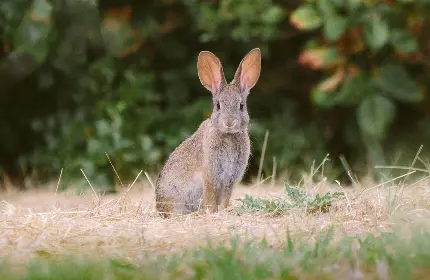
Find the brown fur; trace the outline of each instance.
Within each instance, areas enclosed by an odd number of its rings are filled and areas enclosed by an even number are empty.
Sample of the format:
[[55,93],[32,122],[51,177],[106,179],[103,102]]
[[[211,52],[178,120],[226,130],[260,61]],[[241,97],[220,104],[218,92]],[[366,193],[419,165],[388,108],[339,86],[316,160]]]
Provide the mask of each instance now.
[[261,55],[259,49],[254,49],[243,58],[231,84],[226,84],[220,61],[215,55],[209,52],[200,52],[198,62],[198,70],[201,83],[212,92],[214,106],[211,118],[204,121],[195,133],[178,146],[169,157],[162,170],[156,182],[156,208],[163,217],[168,217],[171,213],[182,214],[190,213],[200,209],[215,213],[219,207],[228,207],[234,185],[241,180],[246,169],[250,153],[250,142],[248,134],[249,117],[246,106],[246,100],[250,90],[258,80],[261,66]]

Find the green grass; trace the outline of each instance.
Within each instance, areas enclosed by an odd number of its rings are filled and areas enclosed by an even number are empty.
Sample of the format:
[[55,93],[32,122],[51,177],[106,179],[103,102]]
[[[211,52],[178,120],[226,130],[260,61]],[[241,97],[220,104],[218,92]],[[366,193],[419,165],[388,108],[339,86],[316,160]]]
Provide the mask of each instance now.
[[36,259],[16,270],[4,263],[0,269],[0,279],[26,279],[30,280],[49,279],[162,279],[350,279],[354,276],[361,275],[366,279],[422,279],[430,270],[430,234],[417,228],[412,235],[406,235],[401,230],[383,234],[378,237],[371,235],[364,237],[344,237],[334,242],[334,229],[319,235],[315,242],[289,237],[285,247],[273,248],[264,241],[247,243],[236,239],[228,243],[191,249],[168,256],[153,254],[145,254],[131,262],[125,260],[69,257],[58,259]]
[[313,213],[318,211],[327,212],[332,205],[332,203],[340,199],[344,198],[344,194],[341,192],[327,192],[322,195],[318,194],[314,195],[310,195],[307,191],[302,188],[296,188],[286,184],[285,187],[286,196],[282,198],[270,199],[264,199],[247,195],[242,199],[237,199],[240,203],[236,210],[239,215],[244,213],[255,212],[266,212],[276,214],[282,214],[282,213],[292,209],[303,208],[307,209],[308,213]]

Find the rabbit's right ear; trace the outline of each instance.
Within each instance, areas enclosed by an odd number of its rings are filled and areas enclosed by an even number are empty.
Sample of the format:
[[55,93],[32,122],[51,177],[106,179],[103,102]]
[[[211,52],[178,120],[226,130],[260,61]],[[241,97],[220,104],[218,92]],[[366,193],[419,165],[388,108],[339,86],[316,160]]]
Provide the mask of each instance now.
[[203,51],[199,53],[197,65],[198,70],[198,74],[200,81],[205,88],[212,92],[213,96],[219,93],[221,89],[226,83],[220,60],[212,53],[208,51]]

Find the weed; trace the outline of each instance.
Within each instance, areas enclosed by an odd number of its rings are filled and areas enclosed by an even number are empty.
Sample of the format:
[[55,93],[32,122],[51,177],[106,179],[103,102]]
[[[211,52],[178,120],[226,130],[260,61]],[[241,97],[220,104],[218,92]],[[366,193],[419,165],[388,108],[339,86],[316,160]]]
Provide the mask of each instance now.
[[270,199],[256,198],[247,194],[243,199],[237,199],[241,203],[236,210],[238,215],[249,212],[266,212],[274,214],[280,214],[291,209],[306,208],[308,213],[314,213],[318,211],[325,212],[329,210],[332,203],[345,197],[343,192],[327,192],[323,195],[318,194],[312,195],[303,189],[286,185],[285,186],[285,190],[287,197],[282,198]]

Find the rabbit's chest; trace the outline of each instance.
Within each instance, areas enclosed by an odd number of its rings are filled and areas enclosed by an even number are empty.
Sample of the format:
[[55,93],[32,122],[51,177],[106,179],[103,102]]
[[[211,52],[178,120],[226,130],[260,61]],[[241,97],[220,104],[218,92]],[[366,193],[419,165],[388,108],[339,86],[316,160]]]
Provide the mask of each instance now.
[[249,156],[249,145],[243,141],[237,141],[237,139],[226,138],[216,144],[211,150],[206,162],[215,185],[219,187],[230,187],[242,178],[244,171],[245,171]]

